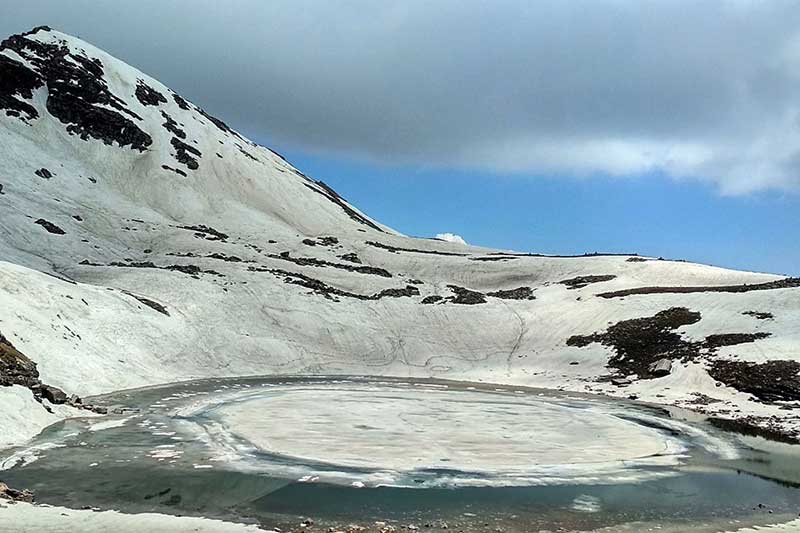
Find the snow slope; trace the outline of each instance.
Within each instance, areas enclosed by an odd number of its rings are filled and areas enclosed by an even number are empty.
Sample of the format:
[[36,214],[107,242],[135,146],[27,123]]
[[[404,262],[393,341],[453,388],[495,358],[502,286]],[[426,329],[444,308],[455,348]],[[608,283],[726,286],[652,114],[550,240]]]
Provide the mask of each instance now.
[[[508,383],[602,393],[692,408],[791,434],[800,428],[795,392],[800,348],[800,283],[777,276],[729,270],[690,263],[623,256],[548,257],[507,253],[436,240],[407,238],[367,217],[323,184],[308,178],[277,154],[250,141],[150,77],[78,39],[43,27],[3,42],[0,57],[0,333],[38,365],[42,381],[81,396],[199,377],[289,373],[419,376]],[[568,339],[600,333],[623,321],[647,317],[677,307],[700,315],[676,325],[622,324],[622,340]],[[0,417],[8,434],[24,440],[52,420],[36,402],[19,403],[31,416]],[[692,293],[654,291],[650,294],[597,296],[608,292],[653,287],[707,287]],[[650,376],[642,360],[672,359],[669,375]],[[663,353],[638,354],[637,335],[644,339],[664,341]],[[745,361],[745,378],[725,366],[712,377],[708,370],[719,361]],[[774,392],[776,367],[784,380]],[[722,293],[707,288],[733,286]]]

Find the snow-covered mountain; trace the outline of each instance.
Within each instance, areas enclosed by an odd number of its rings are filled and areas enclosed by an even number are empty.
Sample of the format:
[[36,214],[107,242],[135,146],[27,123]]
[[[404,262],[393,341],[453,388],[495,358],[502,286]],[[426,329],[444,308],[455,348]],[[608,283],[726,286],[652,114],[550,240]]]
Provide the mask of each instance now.
[[42,382],[82,396],[126,388],[202,377],[265,374],[355,374],[417,376],[519,384],[636,397],[644,401],[685,406],[790,435],[800,430],[800,377],[800,280],[673,261],[622,255],[551,257],[484,249],[439,240],[406,238],[367,216],[324,184],[306,176],[273,151],[257,145],[152,78],[79,39],[44,27],[3,41],[0,56],[0,385],[0,439],[0,447],[24,440],[67,412],[62,406],[49,414],[30,392],[29,359],[36,363]]

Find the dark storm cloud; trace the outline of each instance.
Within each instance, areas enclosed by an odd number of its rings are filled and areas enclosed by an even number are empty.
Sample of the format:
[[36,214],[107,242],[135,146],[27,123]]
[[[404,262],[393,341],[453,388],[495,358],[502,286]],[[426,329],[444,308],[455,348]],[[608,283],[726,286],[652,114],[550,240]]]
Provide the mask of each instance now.
[[800,188],[800,6],[797,2],[569,1],[403,1],[139,1],[132,3],[91,1],[29,1],[0,9],[0,33],[11,34],[43,23],[83,38],[147,72],[250,135],[309,150],[341,153],[380,161],[566,175],[626,175],[654,171],[716,182],[724,192],[738,193],[767,188]]

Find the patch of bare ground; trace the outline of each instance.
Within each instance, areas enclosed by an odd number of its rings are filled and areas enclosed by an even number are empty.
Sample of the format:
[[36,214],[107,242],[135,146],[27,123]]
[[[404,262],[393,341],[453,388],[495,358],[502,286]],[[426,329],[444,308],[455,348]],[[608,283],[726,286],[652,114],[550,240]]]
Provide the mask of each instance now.
[[580,276],[560,281],[557,283],[567,286],[567,288],[571,290],[583,288],[591,284],[610,281],[617,277],[614,275],[590,275],[586,276]]
[[597,257],[638,257],[638,254],[624,253],[609,253],[595,252],[572,255],[561,255],[553,254],[555,255],[536,253],[502,252],[490,252],[489,255],[498,255],[518,257],[558,258],[574,258]]
[[397,247],[373,241],[366,241],[366,244],[375,247],[383,249],[394,253],[403,252],[408,252],[424,254],[447,256],[465,257],[469,254],[462,253],[431,250],[426,250],[410,248]]
[[201,238],[208,240],[226,241],[229,236],[206,225],[192,225],[190,226],[176,226],[180,229],[183,229],[195,232],[195,237]]
[[770,320],[774,319],[774,315],[770,312],[750,311],[746,311],[741,314],[746,316],[750,316],[759,320]]
[[292,257],[289,252],[283,252],[279,254],[268,254],[267,256],[273,259],[288,261],[301,266],[323,267],[327,267],[359,273],[375,275],[387,278],[391,278],[393,274],[382,268],[363,265],[337,263],[306,257]]
[[4,386],[21,385],[29,388],[38,383],[39,374],[35,363],[20,352],[0,333],[0,386]]
[[148,298],[123,290],[122,292],[133,298],[137,300],[141,303],[162,314],[166,316],[170,316],[170,315],[165,306]]
[[486,295],[492,297],[511,300],[533,300],[537,298],[533,295],[534,289],[523,286],[514,289],[502,290],[487,293]]
[[742,293],[756,291],[770,290],[800,287],[800,278],[787,278],[780,280],[756,284],[750,284],[719,286],[700,286],[662,287],[658,286],[634,288],[597,294],[597,296],[604,298],[616,298],[634,295],[659,294],[667,294],[671,293],[680,294],[713,292],[720,293]]
[[198,280],[200,274],[208,274],[218,276],[224,275],[214,270],[207,269],[205,270],[196,265],[177,265],[159,266],[150,261],[144,261],[112,262],[106,265],[83,260],[79,264],[85,266],[101,267],[105,266],[109,267],[132,268],[141,268],[167,270],[180,272],[191,276]]
[[732,419],[717,417],[709,417],[708,422],[720,429],[745,435],[764,438],[768,440],[790,444],[800,444],[800,435],[796,432],[788,432],[779,425],[775,419],[763,417],[748,416],[742,418]]
[[264,267],[254,267],[252,266],[247,269],[252,272],[268,272],[280,278],[286,283],[301,286],[311,290],[314,294],[319,294],[331,300],[338,301],[338,297],[352,298],[366,301],[373,300],[377,300],[388,297],[392,298],[417,296],[421,293],[418,288],[412,285],[408,285],[402,288],[394,288],[384,289],[377,293],[369,295],[355,293],[331,286],[322,281],[300,273],[292,272],[280,269],[272,269]]
[[49,233],[59,235],[65,235],[66,233],[64,230],[55,224],[44,219],[39,219],[34,222],[41,226]]
[[471,257],[468,259],[472,261],[491,262],[506,261],[519,259],[519,257],[513,256],[492,256],[490,257]]
[[446,286],[455,294],[453,296],[448,297],[444,300],[455,304],[468,305],[474,305],[486,303],[486,297],[483,293],[471,290],[461,287],[453,285]]
[[314,181],[298,171],[295,171],[302,177],[310,183],[303,184],[308,188],[314,192],[323,196],[341,208],[352,220],[369,227],[382,233],[386,233],[382,228],[360,213],[353,208],[334,190],[322,181]]
[[724,346],[731,346],[753,342],[767,337],[771,334],[765,332],[751,333],[725,333],[710,335],[702,341],[686,341],[676,330],[680,327],[697,323],[701,320],[701,314],[682,307],[674,307],[660,312],[652,316],[621,321],[611,326],[603,333],[595,333],[591,335],[576,335],[567,340],[567,346],[584,347],[595,342],[614,349],[614,355],[608,360],[608,365],[619,376],[627,377],[635,374],[640,379],[650,379],[668,374],[671,362],[676,360],[687,361],[692,360],[702,354],[707,355]]
[[789,360],[774,360],[763,363],[753,363],[740,361],[722,360],[715,360],[708,369],[709,374],[713,379],[739,391],[750,394],[763,402],[785,402],[800,401],[800,362]]

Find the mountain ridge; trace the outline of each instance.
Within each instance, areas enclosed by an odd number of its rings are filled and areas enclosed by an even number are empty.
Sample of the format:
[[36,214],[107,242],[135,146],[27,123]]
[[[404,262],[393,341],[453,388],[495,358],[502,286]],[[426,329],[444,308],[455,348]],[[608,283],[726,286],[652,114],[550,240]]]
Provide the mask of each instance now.
[[[156,80],[83,41],[45,27],[4,40],[0,48],[0,260],[0,335],[37,365],[43,382],[84,395],[195,378],[265,374],[364,374],[441,378],[514,384],[636,398],[649,402],[682,406],[794,438],[800,429],[800,387],[792,374],[800,356],[800,280],[630,255],[547,256],[519,254],[428,239],[410,239],[370,218],[323,183],[306,176],[278,154],[251,141]],[[38,414],[8,422],[9,436],[0,446],[22,442],[55,418]],[[758,396],[777,369],[788,375],[778,395]],[[31,392],[18,386],[0,388],[0,400],[27,400]],[[632,357],[635,364],[620,364],[621,357]],[[657,374],[649,366],[661,361]]]

